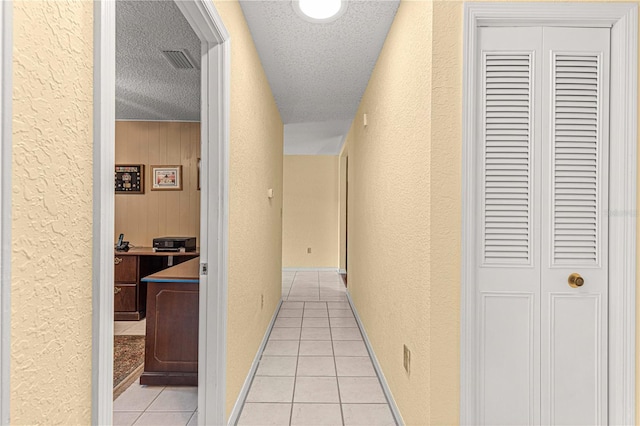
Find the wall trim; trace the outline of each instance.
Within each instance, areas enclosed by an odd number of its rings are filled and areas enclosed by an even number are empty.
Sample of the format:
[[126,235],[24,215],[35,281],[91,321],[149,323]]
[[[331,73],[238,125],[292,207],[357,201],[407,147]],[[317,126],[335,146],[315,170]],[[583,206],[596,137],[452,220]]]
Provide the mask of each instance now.
[[369,340],[363,324],[349,292],[347,290],[347,299],[350,305],[363,338],[365,344],[378,378],[397,425],[400,426],[406,425],[396,404],[376,356]]
[[154,122],[185,123],[199,123],[202,121],[198,120],[162,120],[140,119],[117,119],[114,121],[119,122]]
[[[224,424],[226,417],[226,331],[227,297],[229,130],[230,98],[230,37],[212,2],[205,0],[186,0],[175,2],[202,42],[201,90],[201,131],[202,183],[201,196],[207,197],[201,205],[200,261],[209,264],[209,274],[200,276],[200,297],[198,397],[198,424]],[[112,424],[113,314],[113,261],[114,197],[113,178],[115,138],[115,2],[107,0],[94,3],[94,192],[94,196],[93,309],[92,400],[92,424]],[[208,277],[214,285],[208,286]]]
[[474,350],[476,343],[473,331],[475,327],[474,244],[472,208],[475,204],[473,186],[476,152],[473,142],[475,124],[474,107],[476,103],[475,87],[477,32],[479,26],[516,26],[523,25],[612,27],[611,76],[613,82],[611,92],[610,183],[609,238],[609,280],[610,284],[609,331],[609,424],[635,424],[636,298],[636,239],[637,111],[637,22],[638,6],[634,3],[470,3],[464,6],[463,93],[462,231],[461,328],[461,383],[460,424],[477,424],[478,407],[473,395],[476,386]]
[[338,272],[339,268],[335,267],[286,267],[282,268],[283,273],[284,272],[311,272],[315,271],[322,272]]
[[343,275],[348,273],[347,272],[346,269],[339,269],[338,273]]
[[255,356],[249,371],[230,415],[228,423],[229,426],[236,425],[239,419],[249,391],[259,364],[261,358],[275,323],[278,314],[283,302],[281,298],[275,310],[271,320],[268,326],[262,341]]
[[0,60],[2,64],[0,71],[0,172],[1,179],[0,198],[0,378],[0,425],[10,425],[10,363],[11,305],[10,301],[11,281],[11,201],[12,188],[11,184],[12,162],[12,40],[13,29],[12,20],[13,1],[3,1],[0,7],[0,19],[2,30],[0,46]]

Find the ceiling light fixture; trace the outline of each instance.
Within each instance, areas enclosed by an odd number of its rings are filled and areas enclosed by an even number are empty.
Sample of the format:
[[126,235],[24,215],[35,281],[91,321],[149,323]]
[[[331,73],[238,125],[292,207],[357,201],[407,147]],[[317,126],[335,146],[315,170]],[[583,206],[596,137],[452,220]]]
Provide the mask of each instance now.
[[311,22],[320,23],[324,23],[333,21],[339,18],[347,10],[347,0],[293,0],[292,2],[294,10],[304,19]]

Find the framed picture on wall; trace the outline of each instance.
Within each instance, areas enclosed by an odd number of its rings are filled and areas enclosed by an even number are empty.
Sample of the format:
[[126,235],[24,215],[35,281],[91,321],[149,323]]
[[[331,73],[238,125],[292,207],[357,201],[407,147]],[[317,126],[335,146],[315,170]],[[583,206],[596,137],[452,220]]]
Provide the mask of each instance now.
[[152,183],[151,190],[183,190],[182,179],[182,165],[150,165]]
[[115,166],[115,193],[138,194],[144,194],[144,165],[125,165],[119,164]]

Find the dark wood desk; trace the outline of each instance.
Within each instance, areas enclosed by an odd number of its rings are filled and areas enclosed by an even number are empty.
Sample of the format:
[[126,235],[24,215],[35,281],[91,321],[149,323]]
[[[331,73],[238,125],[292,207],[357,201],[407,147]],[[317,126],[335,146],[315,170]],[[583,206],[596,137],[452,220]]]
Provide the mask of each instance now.
[[142,282],[147,283],[147,312],[144,371],[140,379],[140,385],[184,385],[197,386],[198,358],[199,285],[199,259],[197,258],[142,278]]
[[199,256],[199,252],[155,252],[149,247],[135,247],[126,252],[115,251],[114,256],[114,320],[139,320],[145,317],[146,307],[146,283],[141,281],[141,278],[194,258]]

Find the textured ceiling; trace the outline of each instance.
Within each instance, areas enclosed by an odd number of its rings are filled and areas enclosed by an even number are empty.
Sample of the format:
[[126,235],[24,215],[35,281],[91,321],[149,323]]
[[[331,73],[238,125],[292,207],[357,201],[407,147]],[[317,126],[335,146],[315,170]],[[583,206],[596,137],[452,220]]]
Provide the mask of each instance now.
[[200,121],[200,69],[175,69],[161,53],[161,49],[186,49],[199,68],[200,56],[200,41],[173,1],[160,0],[156,1],[117,1],[116,9],[116,118],[134,120],[179,120]]
[[[285,126],[285,154],[337,154],[340,150],[399,4],[399,0],[350,0],[344,15],[334,22],[319,24],[306,21],[295,12],[291,0],[241,0],[241,5]],[[186,49],[199,64],[201,43],[172,0],[139,1],[118,0],[117,4],[116,119],[143,120],[200,120],[200,70],[175,70],[162,55],[160,49]]]
[[252,0],[241,0],[240,2],[285,125],[295,123],[353,119],[363,93],[399,4],[398,0],[390,1],[349,1],[346,13],[334,22],[322,24],[307,22],[295,13],[291,1],[283,0],[260,1]]

